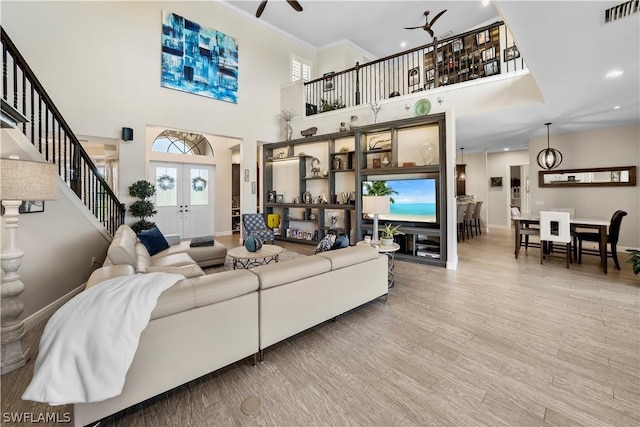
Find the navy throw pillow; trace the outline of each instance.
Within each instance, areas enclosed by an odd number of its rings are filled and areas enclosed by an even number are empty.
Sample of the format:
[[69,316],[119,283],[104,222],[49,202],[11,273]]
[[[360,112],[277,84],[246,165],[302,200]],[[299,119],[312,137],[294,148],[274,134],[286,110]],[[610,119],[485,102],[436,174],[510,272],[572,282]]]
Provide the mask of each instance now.
[[335,238],[335,236],[329,234],[326,236],[319,242],[314,251],[314,255],[315,254],[322,252],[331,250],[334,242],[333,238]]
[[154,226],[154,228],[142,231],[137,235],[142,244],[144,245],[151,256],[152,256],[166,249],[170,246],[165,238],[158,228]]
[[345,248],[349,246],[349,239],[347,235],[343,234],[336,238],[336,239],[331,249],[332,250],[338,249]]

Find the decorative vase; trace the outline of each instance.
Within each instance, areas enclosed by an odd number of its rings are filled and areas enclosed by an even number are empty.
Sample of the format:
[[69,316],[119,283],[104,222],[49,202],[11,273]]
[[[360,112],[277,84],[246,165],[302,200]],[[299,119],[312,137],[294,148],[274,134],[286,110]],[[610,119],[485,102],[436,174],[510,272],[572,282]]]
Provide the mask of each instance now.
[[432,143],[427,142],[422,145],[420,152],[422,158],[424,163],[424,165],[430,165],[435,160],[436,150]]
[[386,246],[392,245],[393,243],[393,238],[380,238],[380,241],[381,245]]
[[293,130],[289,120],[285,120],[284,124],[285,134],[286,140],[288,141],[292,139],[292,132]]
[[258,251],[262,247],[263,243],[261,239],[253,234],[254,233],[250,233],[244,243],[245,248],[250,252],[254,252]]

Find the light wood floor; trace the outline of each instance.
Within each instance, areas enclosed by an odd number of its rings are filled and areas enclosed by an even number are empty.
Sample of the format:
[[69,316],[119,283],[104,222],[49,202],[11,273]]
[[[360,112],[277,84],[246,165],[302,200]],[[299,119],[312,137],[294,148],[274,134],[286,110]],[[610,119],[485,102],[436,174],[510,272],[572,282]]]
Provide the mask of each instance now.
[[[220,426],[243,425],[287,426],[310,425],[419,426],[540,426],[638,426],[640,422],[640,277],[633,275],[629,265],[624,263],[622,273],[610,265],[608,276],[600,272],[596,257],[585,257],[585,264],[566,269],[562,257],[540,264],[538,248],[514,260],[511,233],[495,230],[459,244],[460,262],[457,272],[405,262],[396,263],[396,286],[390,290],[387,302],[379,299],[273,346],[265,352],[265,361],[255,367],[243,360],[106,420],[106,426]],[[71,413],[69,406],[52,408],[18,400],[33,371],[33,359],[27,367],[2,377],[2,411]],[[256,415],[244,415],[240,410],[243,400],[257,395],[264,404]],[[309,254],[313,246],[282,244],[293,251]],[[35,348],[42,327],[29,332],[27,339]],[[236,239],[224,238],[225,244],[236,245]]]

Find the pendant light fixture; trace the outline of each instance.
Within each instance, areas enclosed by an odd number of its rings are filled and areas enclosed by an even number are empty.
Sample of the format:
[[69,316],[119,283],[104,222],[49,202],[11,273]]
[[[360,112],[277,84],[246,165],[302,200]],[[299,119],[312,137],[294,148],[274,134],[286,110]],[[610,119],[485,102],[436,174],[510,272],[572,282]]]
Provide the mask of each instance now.
[[544,123],[547,127],[547,140],[548,144],[547,148],[540,151],[537,156],[537,162],[540,167],[544,169],[550,170],[555,168],[559,166],[563,159],[562,153],[556,149],[550,148],[549,135],[549,127],[552,123]]
[[[466,175],[464,169],[465,168],[461,168],[460,172],[461,173],[457,174],[457,179],[461,181],[467,180],[466,179]],[[460,148],[461,152],[461,166],[465,167],[464,163],[464,161],[463,152],[464,148]]]

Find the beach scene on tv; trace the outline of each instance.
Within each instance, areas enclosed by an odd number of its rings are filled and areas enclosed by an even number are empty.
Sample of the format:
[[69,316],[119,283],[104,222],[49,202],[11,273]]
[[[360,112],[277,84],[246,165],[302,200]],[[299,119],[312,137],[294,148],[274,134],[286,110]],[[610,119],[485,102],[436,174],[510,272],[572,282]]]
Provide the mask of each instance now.
[[[386,186],[394,191],[391,196],[394,201],[390,206],[390,214],[379,214],[379,220],[384,221],[422,222],[433,223],[437,223],[437,218],[436,179],[432,178],[421,178],[417,179],[393,180],[386,181]],[[363,189],[363,194],[367,194],[366,189]]]

